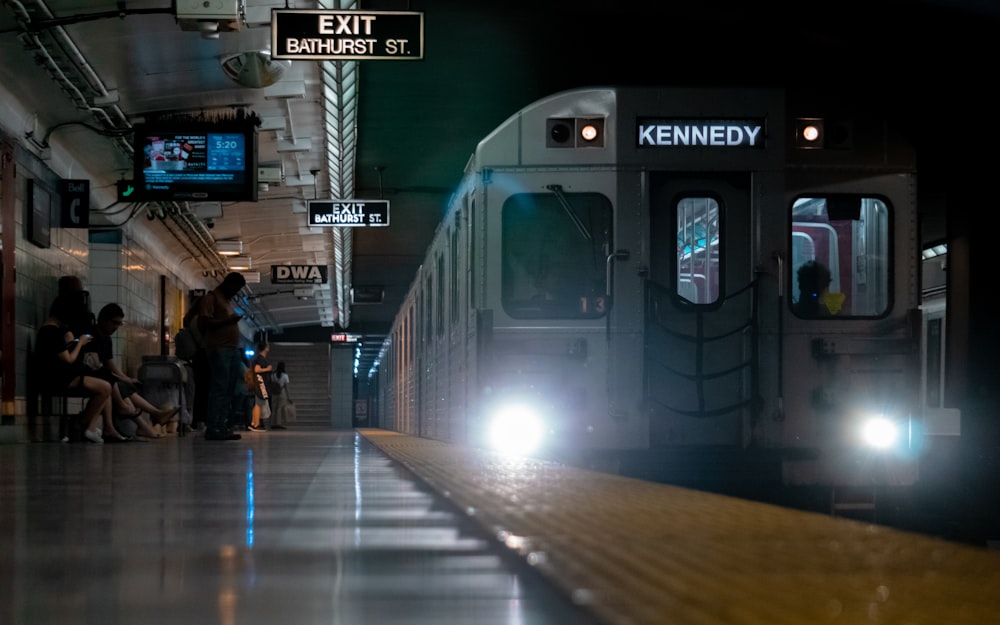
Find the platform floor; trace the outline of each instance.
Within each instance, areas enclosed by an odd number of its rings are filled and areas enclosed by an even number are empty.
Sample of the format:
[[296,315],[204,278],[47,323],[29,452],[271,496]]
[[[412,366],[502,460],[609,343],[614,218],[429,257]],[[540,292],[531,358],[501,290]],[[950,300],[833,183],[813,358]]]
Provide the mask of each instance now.
[[241,441],[211,442],[195,436],[108,445],[41,443],[0,445],[0,624],[7,625],[212,625],[549,625],[803,625],[980,625],[995,622],[1000,609],[1000,553],[875,525],[548,463],[489,455],[476,450],[379,430],[337,431],[297,428],[285,432],[247,433]]
[[588,622],[570,604],[527,571],[518,572],[479,531],[356,432],[294,429],[278,432],[246,433],[241,441],[211,442],[195,435],[110,445],[39,443],[0,445],[0,623],[7,625],[258,625],[470,625],[562,625]]

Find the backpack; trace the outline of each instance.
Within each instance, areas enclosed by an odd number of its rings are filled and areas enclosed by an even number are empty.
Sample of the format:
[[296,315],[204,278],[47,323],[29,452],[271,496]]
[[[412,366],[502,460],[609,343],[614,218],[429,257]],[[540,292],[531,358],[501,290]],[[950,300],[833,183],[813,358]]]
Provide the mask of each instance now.
[[193,360],[197,352],[198,346],[196,340],[191,331],[183,327],[174,337],[175,343],[175,355],[179,358],[183,360],[189,361]]
[[257,376],[254,371],[252,365],[244,370],[244,380],[248,393],[256,396],[257,380]]

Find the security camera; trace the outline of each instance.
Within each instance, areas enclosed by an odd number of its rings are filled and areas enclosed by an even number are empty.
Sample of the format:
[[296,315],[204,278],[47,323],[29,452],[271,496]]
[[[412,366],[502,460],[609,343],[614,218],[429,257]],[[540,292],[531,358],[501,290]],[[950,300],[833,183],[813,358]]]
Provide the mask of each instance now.
[[211,229],[215,227],[215,224],[214,219],[207,219],[203,222],[207,228]]

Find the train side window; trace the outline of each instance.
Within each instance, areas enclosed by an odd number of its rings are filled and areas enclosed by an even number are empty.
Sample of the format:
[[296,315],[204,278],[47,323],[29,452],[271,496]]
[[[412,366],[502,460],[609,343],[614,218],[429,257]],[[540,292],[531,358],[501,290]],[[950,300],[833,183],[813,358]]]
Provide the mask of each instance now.
[[721,232],[719,202],[713,197],[684,197],[679,200],[676,206],[677,248],[676,273],[675,277],[678,296],[694,304],[711,304],[717,301],[719,297]]
[[423,314],[424,318],[422,342],[425,343],[429,342],[433,336],[433,319],[434,289],[432,276],[428,274],[425,280],[425,289],[423,294],[424,308]]
[[450,299],[449,303],[450,313],[450,319],[453,324],[457,322],[459,317],[459,297],[458,293],[459,285],[458,275],[459,271],[458,262],[459,230],[459,219],[456,215],[455,226],[450,230],[449,253],[450,270],[449,275],[449,285]]
[[884,199],[852,195],[834,195],[821,197],[802,197],[794,201],[791,212],[791,244],[790,301],[794,313],[801,318],[850,317],[877,317],[887,313],[891,303],[890,282],[891,267],[889,206]]
[[436,279],[435,281],[437,286],[435,308],[435,318],[436,334],[440,336],[444,333],[444,319],[445,317],[444,310],[445,263],[443,254],[438,254],[436,260]]
[[477,233],[477,221],[476,204],[475,199],[470,197],[468,215],[467,243],[466,264],[465,270],[467,274],[468,286],[468,296],[467,300],[470,304],[470,308],[477,308],[476,295],[476,269],[479,265],[476,262],[476,257],[477,249],[475,244]]
[[604,195],[593,193],[568,193],[553,185],[551,193],[514,195],[507,199],[502,207],[501,272],[501,304],[509,316],[516,318],[595,318],[604,316],[609,308],[606,296],[606,257],[611,248],[612,204]]

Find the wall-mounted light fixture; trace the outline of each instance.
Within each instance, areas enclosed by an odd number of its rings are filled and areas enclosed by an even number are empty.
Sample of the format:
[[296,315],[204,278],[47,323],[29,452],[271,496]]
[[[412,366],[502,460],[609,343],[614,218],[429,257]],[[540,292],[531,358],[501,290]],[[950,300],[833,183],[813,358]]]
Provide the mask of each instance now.
[[243,254],[243,242],[239,240],[218,240],[216,243],[216,250],[219,255],[224,256],[237,256]]
[[248,256],[236,255],[238,256],[231,256],[226,259],[228,268],[232,271],[246,271],[252,268],[251,258]]

